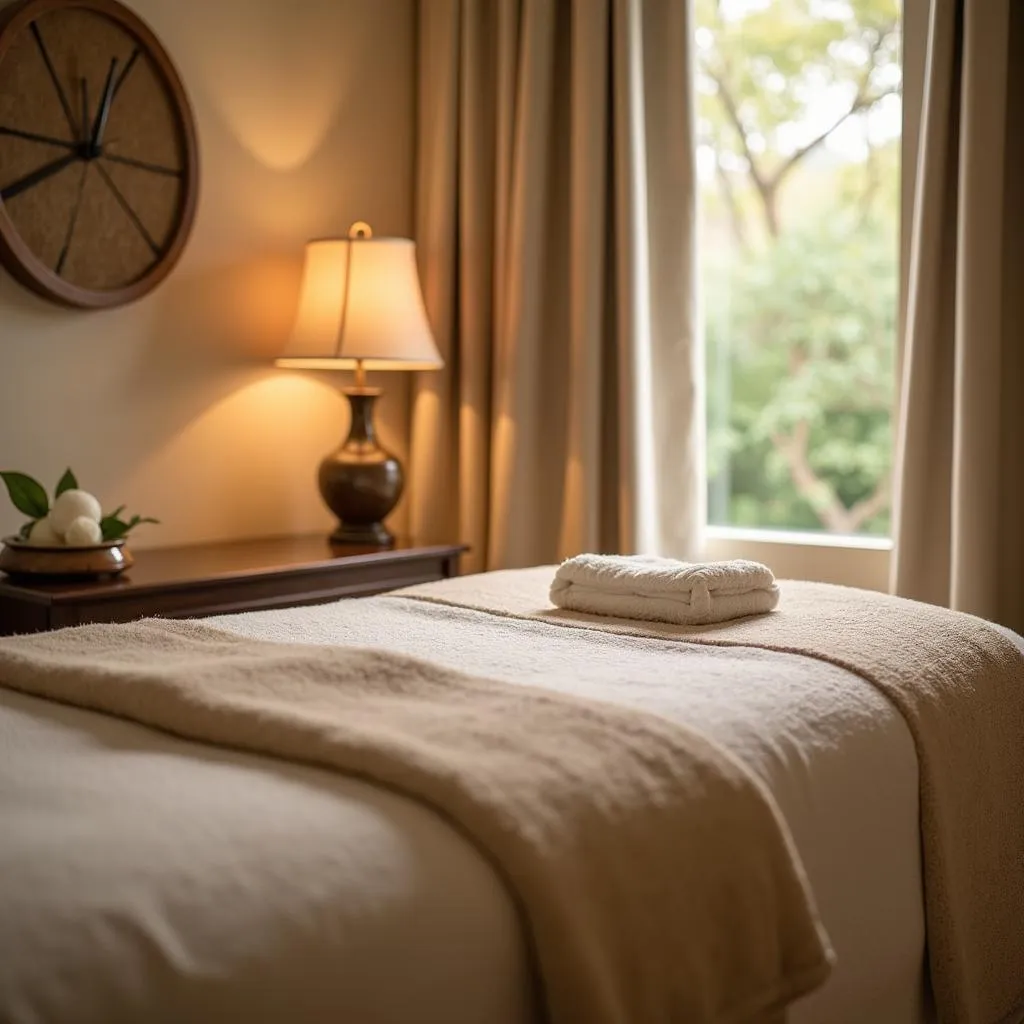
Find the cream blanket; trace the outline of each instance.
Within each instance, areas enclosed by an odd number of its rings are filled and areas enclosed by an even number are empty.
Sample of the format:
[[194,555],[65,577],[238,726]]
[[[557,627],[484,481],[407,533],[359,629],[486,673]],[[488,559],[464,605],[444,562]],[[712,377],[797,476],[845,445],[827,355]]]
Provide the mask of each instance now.
[[657,557],[583,554],[567,560],[558,567],[550,591],[551,602],[559,608],[620,618],[685,624],[706,624],[769,612],[778,605],[779,593],[772,572],[762,564],[746,560],[692,563]]
[[580,628],[728,646],[749,646],[816,657],[856,673],[882,691],[901,711],[913,736],[920,766],[920,793],[929,967],[940,1022],[954,1024],[993,1024],[1021,1019],[1024,1007],[1024,655],[992,625],[965,614],[871,592],[820,584],[782,581],[780,610],[759,618],[704,627],[631,622],[553,609],[546,598],[552,567],[471,576],[401,591],[399,595]]
[[418,797],[463,830],[489,855],[520,902],[537,955],[551,1019],[556,1022],[775,1021],[789,1002],[819,984],[829,971],[829,952],[789,838],[765,789],[729,755],[693,732],[655,716],[560,694],[469,677],[414,659],[386,652],[251,641],[197,624],[152,620],[125,626],[95,626],[0,641],[0,683],[13,689],[129,718],[191,738],[333,767]]

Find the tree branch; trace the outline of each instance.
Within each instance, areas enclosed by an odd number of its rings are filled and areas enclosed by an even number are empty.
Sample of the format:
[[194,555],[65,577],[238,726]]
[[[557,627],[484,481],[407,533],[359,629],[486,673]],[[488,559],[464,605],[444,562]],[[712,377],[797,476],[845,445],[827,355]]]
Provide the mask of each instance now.
[[829,484],[817,476],[808,458],[810,431],[809,422],[800,419],[794,426],[791,435],[776,434],[772,436],[773,443],[785,460],[792,480],[798,491],[812,506],[826,528],[833,532],[847,532],[847,510]]
[[788,174],[807,156],[826,141],[828,137],[851,117],[863,110],[868,109],[883,98],[898,91],[894,86],[869,97],[858,94],[848,110],[835,120],[832,125],[823,131],[808,143],[800,147],[784,161],[767,181],[770,188],[776,189]]
[[790,476],[799,494],[811,504],[824,526],[831,532],[850,534],[857,532],[862,525],[887,507],[890,496],[890,480],[887,476],[880,481],[874,492],[848,509],[829,484],[815,473],[808,457],[810,430],[807,420],[801,420],[794,427],[791,435],[774,434],[771,441],[786,461]]
[[729,213],[731,229],[735,240],[739,248],[745,252],[748,248],[748,240],[746,234],[746,229],[732,182],[727,171],[721,164],[716,155],[715,170],[724,200]]
[[873,493],[850,508],[848,514],[850,525],[850,532],[854,532],[864,523],[883,511],[888,506],[890,499],[890,480],[887,474],[880,482]]
[[771,188],[777,189],[780,184],[805,157],[825,142],[829,136],[854,115],[873,106],[883,98],[899,91],[897,87],[893,86],[872,95],[868,94],[872,72],[875,68],[875,59],[884,41],[895,28],[895,22],[881,28],[869,50],[867,70],[859,83],[855,97],[849,109],[843,114],[828,128],[788,157],[768,180]]
[[717,86],[718,92],[729,119],[739,137],[744,156],[750,167],[751,173],[756,183],[764,180],[757,162],[748,142],[747,131],[739,112],[738,106],[729,88],[726,84],[723,76],[713,71],[709,71],[710,76]]
[[764,175],[749,144],[747,130],[744,124],[736,101],[722,74],[708,70],[708,74],[716,84],[720,98],[729,120],[739,137],[744,157],[748,164],[752,180],[763,202],[766,221],[769,232],[773,238],[778,237],[779,229],[775,207],[775,187]]

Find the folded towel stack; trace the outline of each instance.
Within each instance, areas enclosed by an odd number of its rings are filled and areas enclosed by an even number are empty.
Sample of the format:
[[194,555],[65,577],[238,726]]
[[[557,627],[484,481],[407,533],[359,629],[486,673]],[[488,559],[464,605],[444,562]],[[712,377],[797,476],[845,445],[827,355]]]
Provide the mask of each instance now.
[[769,568],[759,563],[743,560],[697,563],[647,556],[608,556],[584,554],[567,560],[558,568],[550,593],[551,601],[560,608],[604,616],[691,625],[708,624],[771,611],[778,605],[779,589]]

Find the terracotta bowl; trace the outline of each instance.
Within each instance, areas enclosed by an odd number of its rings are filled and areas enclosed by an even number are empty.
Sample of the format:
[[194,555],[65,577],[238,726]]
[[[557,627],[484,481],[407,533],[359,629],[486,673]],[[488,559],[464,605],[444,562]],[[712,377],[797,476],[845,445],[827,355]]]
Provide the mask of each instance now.
[[14,577],[62,577],[95,578],[119,574],[132,566],[134,560],[125,546],[125,539],[109,541],[95,546],[71,548],[30,545],[16,537],[5,537],[0,552],[0,570]]

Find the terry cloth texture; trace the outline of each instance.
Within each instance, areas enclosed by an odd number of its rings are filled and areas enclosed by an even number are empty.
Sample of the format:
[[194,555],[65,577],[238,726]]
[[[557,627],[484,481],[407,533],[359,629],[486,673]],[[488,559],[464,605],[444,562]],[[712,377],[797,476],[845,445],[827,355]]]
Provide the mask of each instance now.
[[708,624],[769,612],[778,605],[779,592],[771,570],[759,563],[745,560],[692,563],[657,557],[582,554],[563,562],[556,572],[549,595],[552,603],[561,608],[618,618],[686,624]]
[[382,784],[427,803],[471,838],[492,860],[519,901],[537,959],[550,1019],[557,1024],[654,1024],[668,1020],[733,1024],[780,1019],[784,1006],[825,980],[832,957],[788,831],[764,785],[721,748],[688,728],[642,712],[545,690],[467,676],[424,661],[385,651],[252,641],[196,623],[146,620],[122,626],[96,625],[0,641],[0,683],[19,691],[125,717],[189,738],[331,767]]
[[550,607],[547,594],[554,566],[469,576],[407,588],[385,598],[418,598],[508,616],[536,619],[572,627],[717,645],[757,647],[822,659],[855,673],[877,687],[901,712],[913,737],[920,767],[921,823],[929,968],[939,1019],[944,1024],[1017,1024],[1024,1012],[1024,782],[1024,656],[1011,639],[992,624],[964,613],[878,593],[818,583],[780,581],[780,606],[773,614],[722,624],[689,627],[595,616]]

